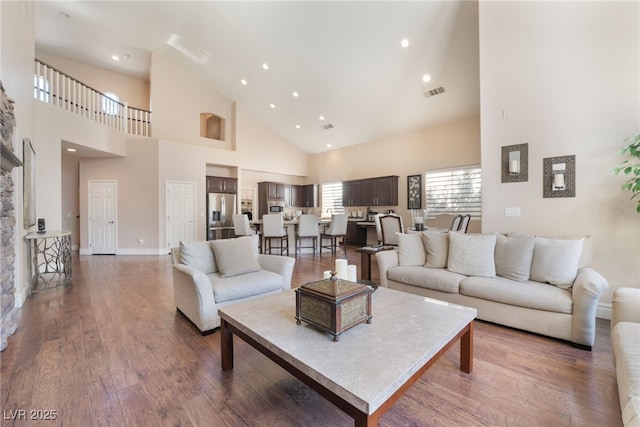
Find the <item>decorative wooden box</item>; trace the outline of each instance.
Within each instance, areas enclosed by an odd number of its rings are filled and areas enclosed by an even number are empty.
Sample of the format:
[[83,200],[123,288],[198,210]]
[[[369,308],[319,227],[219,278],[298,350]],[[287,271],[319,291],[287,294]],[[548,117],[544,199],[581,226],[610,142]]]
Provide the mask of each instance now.
[[333,335],[333,341],[338,341],[341,333],[363,322],[370,323],[372,318],[371,313],[371,295],[373,291],[370,287],[353,282],[339,279],[333,274],[331,278],[305,284],[296,289],[296,317],[298,326],[303,321],[328,332]]

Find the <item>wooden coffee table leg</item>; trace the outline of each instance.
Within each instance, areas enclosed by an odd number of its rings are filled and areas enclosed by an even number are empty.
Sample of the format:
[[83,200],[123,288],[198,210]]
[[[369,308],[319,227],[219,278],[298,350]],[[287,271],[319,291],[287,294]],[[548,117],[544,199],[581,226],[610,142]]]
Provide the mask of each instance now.
[[461,344],[460,349],[460,368],[463,372],[470,373],[473,369],[473,327],[474,323],[472,320],[469,324],[465,333],[461,336],[460,341]]
[[231,330],[227,327],[227,322],[223,319],[221,319],[220,335],[221,347],[221,362],[222,370],[225,371],[232,370],[234,362],[233,347],[233,334]]

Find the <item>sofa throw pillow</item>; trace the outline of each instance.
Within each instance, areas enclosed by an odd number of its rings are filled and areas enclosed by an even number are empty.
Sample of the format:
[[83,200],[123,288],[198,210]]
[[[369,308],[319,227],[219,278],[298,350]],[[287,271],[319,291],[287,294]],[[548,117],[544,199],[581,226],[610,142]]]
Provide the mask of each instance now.
[[531,280],[550,283],[564,289],[570,289],[577,275],[578,265],[581,256],[583,244],[583,240],[576,240],[554,239],[536,237],[535,241],[533,257],[531,269]]
[[447,263],[447,270],[469,276],[492,277],[496,276],[494,253],[495,255],[496,238],[496,234],[464,234],[456,232],[449,232],[449,251]]
[[398,251],[399,265],[404,266],[420,266],[424,265],[426,257],[426,253],[420,234],[414,233],[408,233],[408,234],[396,232],[398,239]]
[[423,267],[434,268],[447,268],[447,263],[449,248],[449,233],[423,231],[421,236],[426,253],[426,261]]
[[496,275],[504,277],[508,279],[521,282],[528,280],[530,276],[534,247],[534,238],[530,237],[508,237],[498,233],[497,238],[495,252],[495,259]]
[[211,241],[216,260],[221,277],[230,277],[261,270],[261,267],[257,260],[257,242],[253,235],[239,238],[215,240]]
[[218,271],[218,270],[212,249],[208,241],[196,241],[184,242],[180,241],[180,251],[182,259],[182,264],[199,270],[206,274],[214,273]]

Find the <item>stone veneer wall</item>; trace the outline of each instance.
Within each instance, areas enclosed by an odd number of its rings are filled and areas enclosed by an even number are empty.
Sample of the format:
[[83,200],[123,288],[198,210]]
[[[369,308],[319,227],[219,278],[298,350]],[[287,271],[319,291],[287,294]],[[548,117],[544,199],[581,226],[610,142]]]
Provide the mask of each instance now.
[[[0,231],[1,253],[0,276],[1,280],[0,305],[0,351],[4,350],[8,344],[7,338],[13,334],[17,327],[17,311],[15,307],[15,279],[14,275],[15,267],[15,249],[16,219],[14,205],[14,184],[12,172],[3,167],[0,176]],[[0,123],[1,143],[12,152],[14,150],[12,138],[15,123],[13,102],[6,94],[0,81],[1,96],[0,103]]]

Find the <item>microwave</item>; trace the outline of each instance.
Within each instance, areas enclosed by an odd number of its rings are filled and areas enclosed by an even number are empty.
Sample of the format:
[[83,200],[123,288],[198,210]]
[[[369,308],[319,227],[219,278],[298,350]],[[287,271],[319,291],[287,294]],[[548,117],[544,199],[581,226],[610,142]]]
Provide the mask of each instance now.
[[284,206],[280,205],[272,205],[268,207],[269,213],[283,213],[284,211]]

